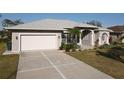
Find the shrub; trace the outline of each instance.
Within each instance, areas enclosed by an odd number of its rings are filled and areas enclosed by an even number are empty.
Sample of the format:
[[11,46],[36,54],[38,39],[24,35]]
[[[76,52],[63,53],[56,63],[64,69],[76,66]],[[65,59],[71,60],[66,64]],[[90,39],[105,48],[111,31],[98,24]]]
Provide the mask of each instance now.
[[65,50],[66,52],[70,52],[71,47],[72,48],[71,44],[66,44]]
[[124,47],[124,43],[121,43],[121,46]]
[[124,63],[124,59],[121,58],[121,54],[117,51],[116,52],[112,50],[105,52],[98,51],[96,52],[100,54],[100,55],[108,57],[119,61]]
[[60,48],[58,49],[62,50],[65,49],[66,45],[64,42],[62,42]]
[[75,43],[71,43],[73,44],[66,44],[65,49],[66,52],[69,52],[70,50],[75,51],[77,48],[77,44]]
[[110,45],[106,44],[103,45],[98,48],[102,49],[106,49],[112,47]]
[[123,43],[115,42],[112,44],[111,45],[111,46],[119,48],[122,47],[120,48],[124,48],[124,44]]
[[72,51],[74,52],[77,48],[77,44],[76,43],[72,43],[74,44],[71,44]]
[[118,45],[118,41],[117,43],[116,41],[111,44],[113,45]]
[[118,47],[113,47],[113,49],[121,50],[124,49],[120,46],[116,46]]

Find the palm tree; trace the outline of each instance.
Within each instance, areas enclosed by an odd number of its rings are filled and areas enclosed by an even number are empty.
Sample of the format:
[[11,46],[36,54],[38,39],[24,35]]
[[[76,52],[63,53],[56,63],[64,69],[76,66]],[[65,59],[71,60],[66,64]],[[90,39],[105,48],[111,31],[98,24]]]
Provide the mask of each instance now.
[[70,28],[72,29],[68,29],[70,37],[71,37],[72,43],[77,43],[77,39],[80,38],[80,30],[77,28]]

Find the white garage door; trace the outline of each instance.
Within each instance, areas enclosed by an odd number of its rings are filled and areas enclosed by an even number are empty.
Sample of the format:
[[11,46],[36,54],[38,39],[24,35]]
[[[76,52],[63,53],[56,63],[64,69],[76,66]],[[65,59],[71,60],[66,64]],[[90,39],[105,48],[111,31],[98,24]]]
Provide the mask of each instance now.
[[57,49],[57,39],[56,35],[39,35],[35,36],[34,34],[34,36],[30,35],[28,36],[21,36],[21,40],[20,49],[23,50],[32,50],[47,49]]

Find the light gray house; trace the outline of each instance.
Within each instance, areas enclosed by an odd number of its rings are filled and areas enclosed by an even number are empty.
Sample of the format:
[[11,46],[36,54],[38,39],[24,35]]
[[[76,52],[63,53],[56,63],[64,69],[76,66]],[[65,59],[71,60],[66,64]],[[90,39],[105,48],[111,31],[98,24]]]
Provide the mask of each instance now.
[[79,28],[81,33],[80,36],[80,38],[78,38],[78,45],[83,49],[89,48],[93,48],[97,42],[98,45],[109,44],[109,33],[112,31],[108,29],[105,29],[90,25],[81,23],[73,22],[75,21],[65,20],[49,19],[45,19],[43,20],[36,21],[29,23],[23,24],[16,26],[6,28],[6,30],[11,31],[12,33],[12,51],[15,52],[30,50],[48,49],[59,49],[60,45],[61,47],[61,42],[64,41],[65,43],[69,43],[71,42],[69,37],[67,28]]

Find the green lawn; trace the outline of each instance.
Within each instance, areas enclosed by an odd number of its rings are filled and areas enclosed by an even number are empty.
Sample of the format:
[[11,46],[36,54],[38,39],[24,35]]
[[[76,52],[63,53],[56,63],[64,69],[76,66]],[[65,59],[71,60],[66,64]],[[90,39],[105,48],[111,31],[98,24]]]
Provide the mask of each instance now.
[[16,75],[18,63],[19,55],[1,55],[0,58],[0,78],[2,79],[15,78],[16,78]]
[[0,55],[4,52],[6,48],[6,44],[4,42],[0,42]]
[[[101,49],[97,50],[87,50],[75,52],[70,52],[66,53],[88,64],[103,72],[108,74],[115,78],[122,79],[124,79],[124,63],[123,63],[119,61],[117,60],[119,59],[110,58],[112,57],[102,55],[97,52],[99,51],[103,52],[107,53],[106,52],[108,53],[109,50],[105,49]],[[123,54],[124,54],[124,51],[120,50],[117,50],[119,51]],[[118,51],[116,50],[112,50],[115,52],[116,52]],[[121,56],[123,59],[124,57],[124,56],[122,55]]]
[[5,43],[1,42],[0,43],[0,79],[16,78],[17,67],[18,65],[19,55],[3,55],[1,54],[5,51],[6,47],[5,49]]

